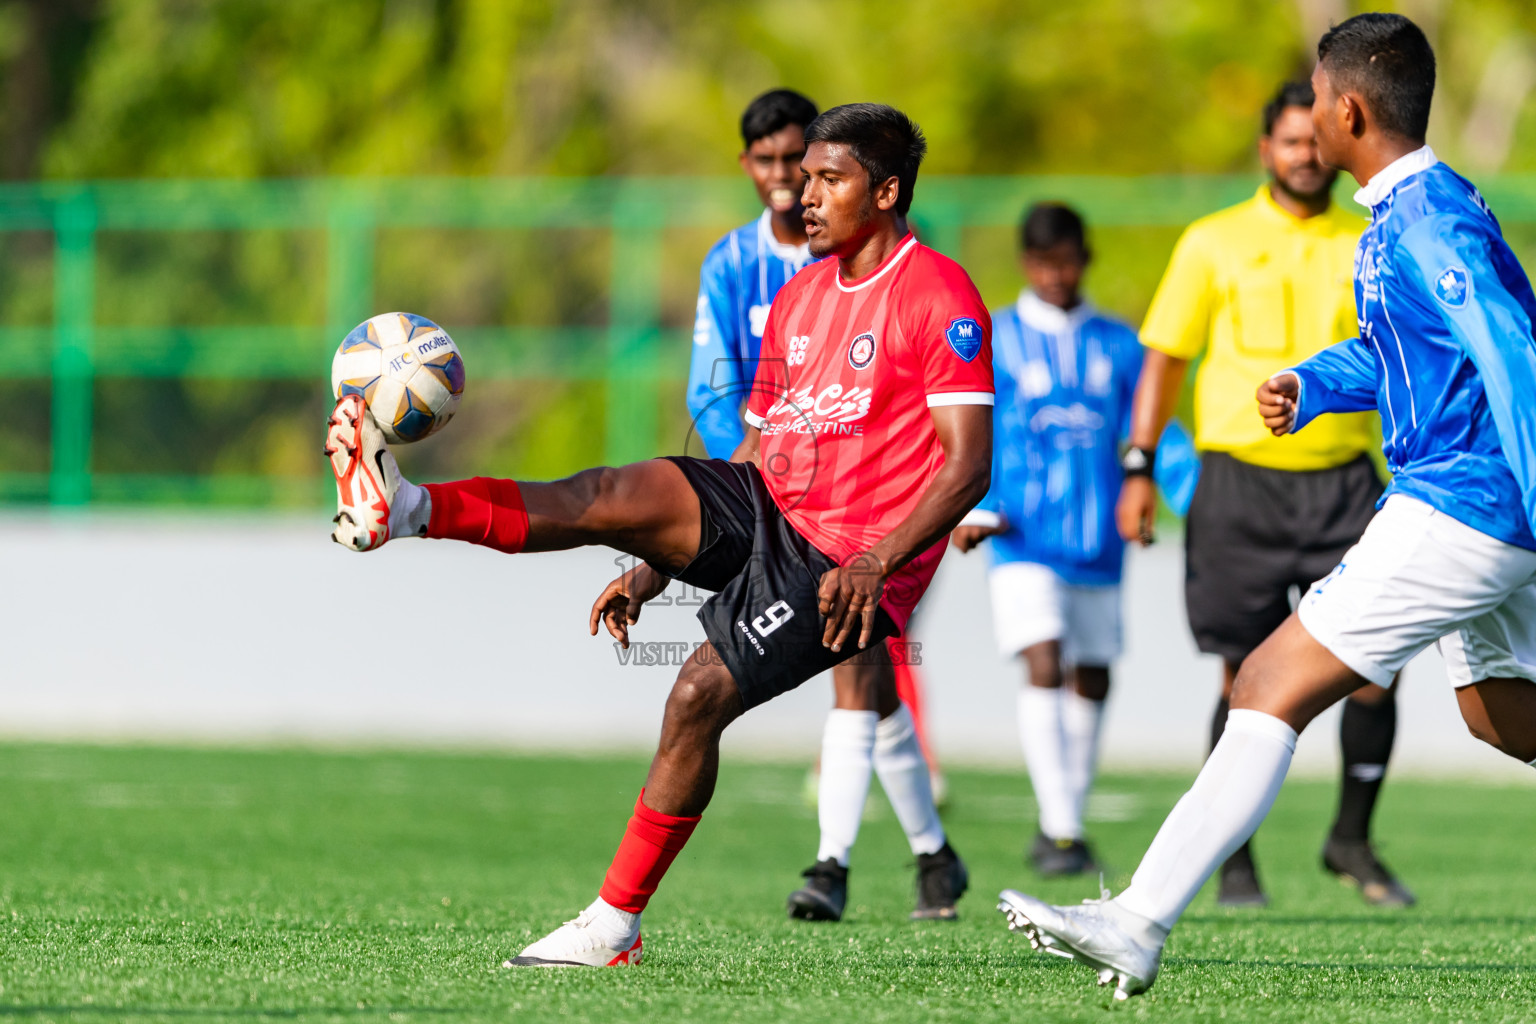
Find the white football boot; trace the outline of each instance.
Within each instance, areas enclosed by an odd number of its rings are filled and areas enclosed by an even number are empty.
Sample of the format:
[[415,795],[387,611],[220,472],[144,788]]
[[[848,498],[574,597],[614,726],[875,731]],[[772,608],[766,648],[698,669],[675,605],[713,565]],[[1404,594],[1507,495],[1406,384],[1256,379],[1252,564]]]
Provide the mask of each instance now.
[[1007,916],[1009,930],[1023,932],[1035,949],[1082,962],[1097,971],[1100,986],[1115,984],[1115,1000],[1122,1000],[1150,989],[1158,973],[1161,954],[1168,930],[1111,902],[1106,891],[1103,900],[1086,900],[1080,906],[1054,906],[1014,890],[1003,890],[998,908]]
[[397,465],[372,414],[361,396],[345,395],[337,403],[328,421],[324,453],[329,459],[338,491],[338,512],[333,521],[338,525],[332,534],[333,540],[353,550],[366,551],[379,547],[390,538],[389,523],[391,505],[400,486],[401,476]]
[[533,966],[608,966],[639,965],[643,956],[638,914],[622,916],[633,920],[633,924],[625,932],[625,923],[618,919],[622,912],[615,911],[600,900],[550,934],[524,948],[519,955],[504,962],[503,968]]

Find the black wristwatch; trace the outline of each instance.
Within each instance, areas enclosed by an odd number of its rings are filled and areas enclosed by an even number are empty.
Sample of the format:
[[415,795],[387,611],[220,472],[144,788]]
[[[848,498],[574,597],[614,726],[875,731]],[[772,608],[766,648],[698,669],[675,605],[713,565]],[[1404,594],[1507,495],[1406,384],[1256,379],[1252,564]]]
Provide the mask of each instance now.
[[1144,477],[1149,479],[1153,477],[1156,458],[1156,448],[1150,449],[1132,445],[1128,448],[1122,458],[1121,463],[1125,478]]

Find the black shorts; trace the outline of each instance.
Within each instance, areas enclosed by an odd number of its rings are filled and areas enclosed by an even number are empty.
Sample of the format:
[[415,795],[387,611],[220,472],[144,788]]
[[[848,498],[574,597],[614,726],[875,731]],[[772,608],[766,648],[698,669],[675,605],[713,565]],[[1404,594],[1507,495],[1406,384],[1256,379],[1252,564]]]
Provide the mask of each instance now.
[[[716,592],[697,612],[706,635],[736,682],[747,710],[797,687],[806,680],[860,653],[855,636],[836,653],[821,644],[825,623],[818,610],[820,577],[838,565],[793,528],[775,503],[755,464],[668,456],[685,474],[701,504],[702,535],[698,555],[679,571],[653,564],[657,571],[691,585]],[[895,624],[883,608],[878,610],[871,646],[897,634]]]
[[1254,466],[1219,451],[1203,455],[1201,473],[1186,521],[1186,603],[1190,626],[1200,650],[1238,664],[1284,621],[1291,611],[1290,588],[1304,589],[1330,573],[1363,532],[1384,489],[1373,462],[1365,455],[1343,466],[1317,471],[1290,471]]

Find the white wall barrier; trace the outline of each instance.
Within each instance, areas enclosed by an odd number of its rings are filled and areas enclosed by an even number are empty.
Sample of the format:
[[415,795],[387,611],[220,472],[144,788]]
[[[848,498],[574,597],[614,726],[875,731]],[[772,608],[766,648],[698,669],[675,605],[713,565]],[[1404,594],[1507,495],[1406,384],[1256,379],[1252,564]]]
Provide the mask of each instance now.
[[[361,556],[329,543],[324,516],[253,518],[214,513],[201,517],[94,515],[78,518],[13,515],[0,518],[1,607],[6,657],[0,692],[0,733],[17,737],[269,742],[464,744],[533,748],[640,750],[652,745],[677,659],[703,637],[691,606],[649,606],[632,635],[649,644],[624,659],[606,636],[587,636],[589,604],[618,568],[606,549],[511,558],[465,545],[413,539]],[[1172,539],[1131,557],[1126,584],[1127,651],[1117,666],[1103,746],[1109,764],[1194,770],[1202,758],[1220,667],[1195,652],[1184,621],[1181,550]],[[939,755],[954,762],[1019,764],[1013,702],[1022,673],[994,652],[983,556],[949,554],[916,622]],[[1436,653],[1431,650],[1407,668],[1402,684],[1396,773],[1477,774],[1536,785],[1536,777],[1467,736]],[[728,747],[741,752],[814,756],[830,694],[822,678],[751,713],[728,730]],[[1310,773],[1335,771],[1337,710],[1306,732],[1297,765]]]

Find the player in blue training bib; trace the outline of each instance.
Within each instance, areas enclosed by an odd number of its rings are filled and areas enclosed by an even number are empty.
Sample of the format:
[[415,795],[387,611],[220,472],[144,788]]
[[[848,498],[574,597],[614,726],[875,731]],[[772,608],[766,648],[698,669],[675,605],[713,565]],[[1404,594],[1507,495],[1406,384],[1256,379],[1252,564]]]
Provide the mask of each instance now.
[[1510,756],[1536,766],[1536,531],[1536,296],[1480,194],[1424,145],[1435,79],[1435,55],[1421,30],[1401,15],[1372,13],[1351,18],[1330,30],[1319,43],[1312,114],[1321,161],[1351,173],[1363,186],[1355,198],[1372,211],[1371,225],[1359,242],[1354,276],[1360,334],[1259,385],[1259,412],[1275,435],[1302,429],[1319,414],[1379,408],[1392,482],[1374,519],[1334,570],[1302,594],[1297,610],[1241,665],[1225,730],[1191,789],[1172,810],[1125,891],[1112,900],[1061,908],[1009,889],[1001,899],[1011,925],[1041,946],[1086,962],[1123,997],[1146,990],[1155,980],[1165,939],[1206,879],[1258,828],[1278,795],[1300,732],[1317,715],[1367,682],[1388,687],[1406,662],[1437,640],[1463,717],[1472,733]]

